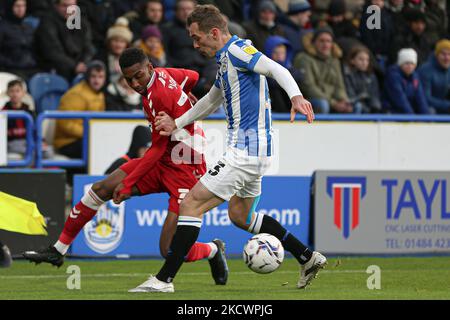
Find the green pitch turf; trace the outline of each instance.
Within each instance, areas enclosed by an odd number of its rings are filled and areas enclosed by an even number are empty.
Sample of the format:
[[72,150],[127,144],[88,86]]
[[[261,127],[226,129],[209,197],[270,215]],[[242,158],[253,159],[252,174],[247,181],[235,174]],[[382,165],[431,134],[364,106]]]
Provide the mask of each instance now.
[[[296,283],[298,279],[298,265],[294,259],[286,259],[279,270],[271,274],[261,275],[253,273],[246,267],[241,259],[229,259],[230,272],[229,281],[226,286],[214,286],[209,270],[209,266],[206,261],[184,264],[175,281],[175,294],[131,294],[126,291],[145,281],[149,273],[156,273],[162,264],[162,260],[101,261],[67,260],[60,269],[47,265],[36,265],[23,261],[14,261],[12,268],[0,269],[0,299],[176,299],[335,299],[450,299],[450,257],[405,258],[355,258],[329,258],[329,264],[305,291],[296,289]],[[65,272],[70,265],[78,265],[81,271],[81,290],[67,290],[67,280],[70,275]],[[365,272],[370,265],[378,265],[381,270],[381,290],[371,290],[367,289],[367,280],[370,275]]]

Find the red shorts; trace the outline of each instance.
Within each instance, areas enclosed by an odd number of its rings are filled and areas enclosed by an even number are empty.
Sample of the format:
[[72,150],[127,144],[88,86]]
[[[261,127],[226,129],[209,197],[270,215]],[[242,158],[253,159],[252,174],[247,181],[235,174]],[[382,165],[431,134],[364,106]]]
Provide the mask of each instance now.
[[[179,203],[194,186],[206,170],[206,164],[198,165],[190,165],[186,164],[178,165],[158,161],[152,170],[146,173],[136,184],[136,186],[142,195],[154,193],[161,193],[166,192],[170,195],[168,211],[178,214],[179,212]],[[129,161],[121,166],[120,169],[129,175],[139,163],[141,159],[137,158]]]

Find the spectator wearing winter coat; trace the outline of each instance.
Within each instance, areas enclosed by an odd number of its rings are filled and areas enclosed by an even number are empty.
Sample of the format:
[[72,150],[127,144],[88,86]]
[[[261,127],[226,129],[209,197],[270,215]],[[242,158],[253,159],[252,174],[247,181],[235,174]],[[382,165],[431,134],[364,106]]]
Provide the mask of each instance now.
[[450,56],[450,41],[446,39],[443,39],[436,44],[435,53],[430,56],[428,61],[423,64],[418,70],[419,75],[421,80],[428,104],[431,108],[435,109],[437,113],[444,114],[450,114]]
[[394,63],[397,58],[398,51],[402,48],[413,48],[417,52],[418,58],[418,65],[420,65],[428,59],[428,56],[432,50],[432,45],[430,42],[426,33],[426,20],[425,15],[422,11],[410,9],[404,13],[407,23],[407,29],[405,32],[397,34],[392,44],[392,48],[390,56],[390,62]]
[[[106,80],[106,66],[100,61],[94,60],[88,66],[85,79],[67,91],[62,97],[60,102],[59,111],[105,111],[105,98],[102,90]],[[79,119],[70,119],[68,120],[58,120],[56,124],[54,143],[55,148],[59,149],[59,153],[71,158],[81,158],[82,154],[82,141],[84,129],[83,126],[83,120]]]
[[[365,46],[367,46],[374,55],[382,70],[384,70],[388,60],[392,44],[395,34],[395,27],[394,23],[391,19],[391,17],[384,6],[384,0],[369,0],[363,10],[360,25],[360,30],[361,40]],[[373,13],[368,13],[367,8],[372,5],[376,5],[381,9],[379,17],[380,17],[380,23],[379,28],[371,28],[369,21]]]
[[125,79],[123,75],[114,81],[108,84],[105,94],[106,107],[106,111],[117,111],[124,112],[142,110],[141,105],[141,95],[130,88]]
[[79,73],[84,73],[87,69],[86,65],[92,58],[95,52],[92,42],[91,27],[85,18],[81,14],[81,28],[68,29],[66,22],[68,15],[67,10],[69,6],[78,4],[76,0],[56,0],[53,8],[46,16],[42,18],[38,28],[35,33],[35,40],[39,65],[45,70],[49,70],[55,69],[57,73],[61,75],[70,81]]
[[190,37],[186,28],[187,17],[195,9],[195,2],[192,0],[181,0],[176,2],[175,13],[175,18],[171,21],[164,25],[161,29],[163,35],[163,42],[169,66],[173,67],[193,69],[201,74],[202,69],[208,62],[193,46],[193,41]]
[[266,41],[269,36],[274,35],[285,36],[285,32],[281,25],[278,24],[276,20],[277,14],[276,6],[272,1],[268,0],[263,0],[258,4],[257,14],[256,18],[251,20],[244,23],[243,24],[244,29],[246,30],[248,39],[250,39],[255,47],[260,51],[264,50],[264,45]]
[[351,49],[343,68],[344,72],[344,79],[348,96],[350,101],[355,107],[355,113],[379,113],[381,110],[381,105],[378,81],[374,73],[373,73],[370,56],[370,51],[364,46],[356,46]]
[[153,25],[148,25],[150,26],[145,27],[142,33],[141,40],[137,42],[137,46],[143,50],[150,60],[154,67],[162,67],[166,66],[167,62],[166,55],[162,41],[162,35],[158,27]]
[[130,28],[133,33],[133,42],[139,40],[145,27],[150,25],[159,27],[162,25],[164,18],[164,9],[161,0],[146,0],[142,5],[141,10],[132,14],[127,14],[127,18],[129,19],[130,23]]
[[310,22],[311,11],[311,7],[310,3],[306,0],[290,0],[289,3],[288,10],[287,14],[288,18],[282,25],[285,33],[285,37],[289,42],[291,44],[294,56],[303,50],[303,36],[307,33],[313,31],[312,26]]
[[100,60],[104,63],[106,67],[107,77],[107,83],[114,82],[122,75],[119,63],[119,58],[123,51],[130,46],[132,41],[133,35],[128,26],[128,20],[123,17],[119,17],[116,21],[114,25],[109,28],[106,35],[106,43],[105,50],[101,50],[95,57],[96,60]]
[[[299,71],[292,67],[293,50],[288,40],[279,36],[269,36],[266,41],[264,51],[265,55],[278,63],[290,71],[295,80],[300,83],[301,79],[301,75]],[[267,78],[271,101],[272,112],[277,113],[289,113],[291,109],[291,103],[289,97],[273,78]]]
[[[427,37],[430,43],[433,44],[446,35],[447,25],[448,21],[447,20],[446,12],[439,5],[439,0],[425,0],[426,6],[425,12],[426,26],[427,24],[426,33]],[[447,6],[450,5],[448,2]]]
[[8,0],[6,3],[6,14],[5,19],[0,21],[0,71],[12,73],[17,75],[24,79],[30,78],[34,73],[38,72],[37,63],[33,53],[33,43],[34,29],[24,21],[27,10],[27,2],[24,0]]
[[397,65],[393,65],[388,68],[384,85],[385,100],[383,104],[384,109],[390,113],[413,114],[427,114],[431,113],[426,98],[418,73],[415,71],[417,64],[417,54],[413,48],[404,48],[399,51]]
[[348,99],[341,69],[340,58],[342,53],[338,46],[334,43],[332,30],[327,27],[316,29],[315,34],[309,34],[305,36],[305,51],[297,55],[294,61],[294,65],[301,73],[303,78],[300,84],[301,89],[306,98],[310,100],[316,113],[330,113],[331,111],[341,113],[352,113],[354,110]]

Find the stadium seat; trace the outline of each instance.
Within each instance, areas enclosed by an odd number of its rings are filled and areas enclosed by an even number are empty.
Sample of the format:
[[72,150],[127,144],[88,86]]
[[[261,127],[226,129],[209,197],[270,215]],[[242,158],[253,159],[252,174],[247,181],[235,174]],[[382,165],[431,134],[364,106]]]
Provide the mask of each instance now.
[[33,97],[35,101],[37,114],[47,110],[56,110],[59,105],[60,99],[64,93],[68,90],[69,86],[68,82],[62,77],[58,75],[49,73],[38,73],[30,79],[29,84],[30,93]]

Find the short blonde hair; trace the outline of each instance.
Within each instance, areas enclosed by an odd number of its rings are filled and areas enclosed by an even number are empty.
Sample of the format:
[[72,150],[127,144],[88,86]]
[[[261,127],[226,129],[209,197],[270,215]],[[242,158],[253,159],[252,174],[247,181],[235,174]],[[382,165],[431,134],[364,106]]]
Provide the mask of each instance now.
[[197,5],[194,10],[189,16],[187,20],[187,25],[189,26],[194,23],[198,23],[199,30],[206,33],[210,31],[212,28],[216,28],[224,32],[228,32],[227,23],[225,19],[222,15],[219,9],[213,5]]

